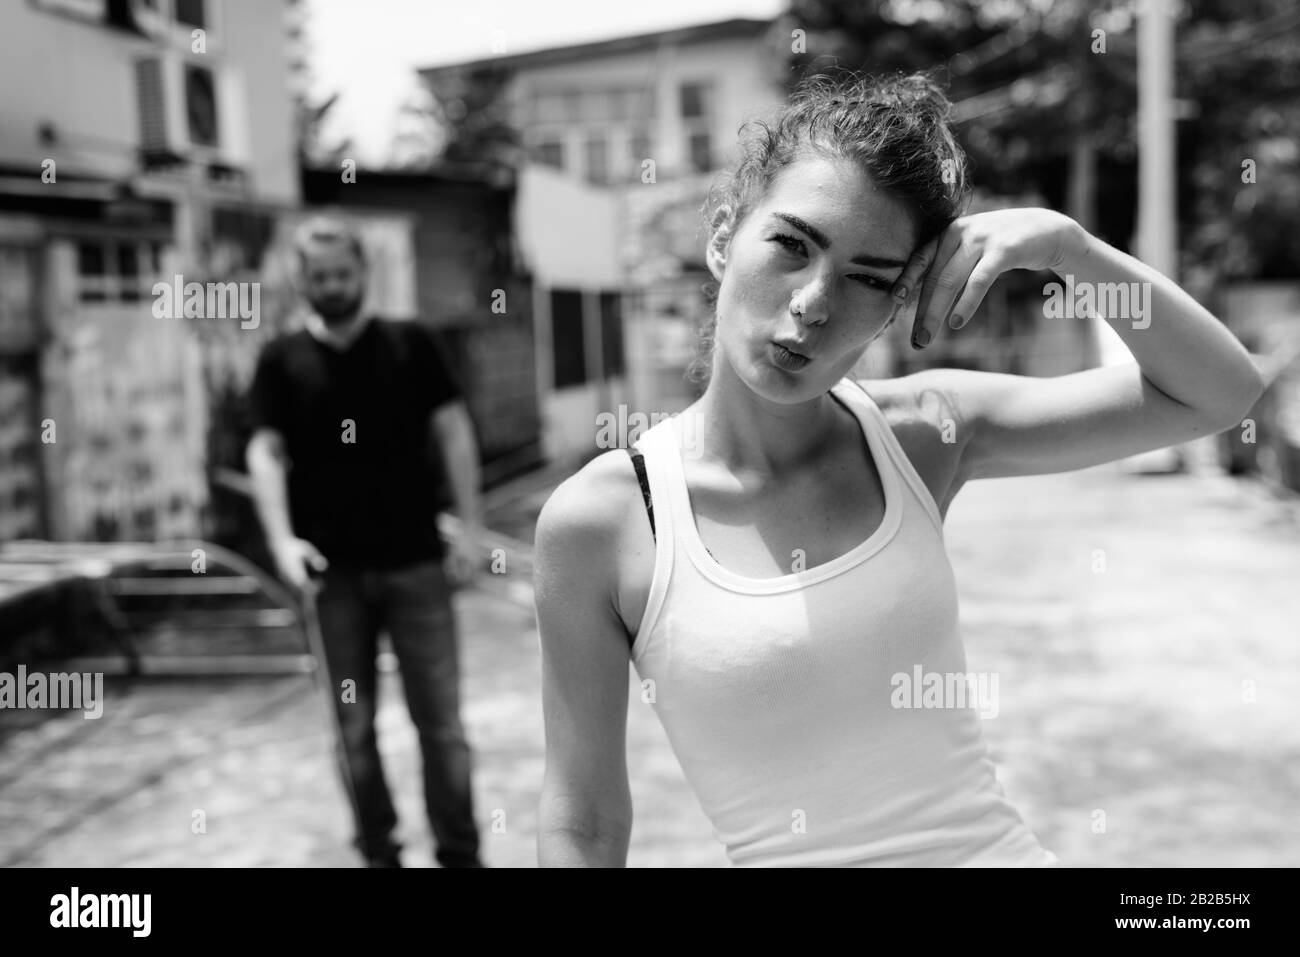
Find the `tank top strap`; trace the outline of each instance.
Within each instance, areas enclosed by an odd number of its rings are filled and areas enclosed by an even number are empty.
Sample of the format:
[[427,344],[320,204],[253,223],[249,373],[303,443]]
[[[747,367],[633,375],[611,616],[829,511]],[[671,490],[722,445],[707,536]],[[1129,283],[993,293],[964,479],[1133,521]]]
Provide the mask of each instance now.
[[866,412],[866,424],[878,436],[888,455],[889,462],[876,462],[877,469],[888,468],[894,469],[922,507],[941,536],[944,532],[943,520],[933,496],[896,436],[884,413],[860,382],[850,377],[845,377],[834,388],[836,395],[856,407]]
[[670,431],[672,419],[667,419],[643,432],[633,446],[641,452],[645,483],[650,498],[645,503],[653,519],[655,557],[653,577],[644,613],[631,645],[631,656],[636,660],[662,609],[674,563],[678,540],[676,532],[682,519],[676,514],[671,487],[672,465],[680,467],[674,434]]
[[641,491],[644,504],[651,528],[652,536],[656,535],[653,502],[646,470],[644,455],[638,446],[634,444],[626,450],[631,457]]

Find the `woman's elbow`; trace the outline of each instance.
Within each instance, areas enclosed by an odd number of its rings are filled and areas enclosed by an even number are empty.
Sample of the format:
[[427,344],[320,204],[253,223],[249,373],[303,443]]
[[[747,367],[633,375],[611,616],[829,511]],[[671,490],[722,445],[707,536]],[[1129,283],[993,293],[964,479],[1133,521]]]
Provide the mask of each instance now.
[[632,823],[630,801],[617,800],[581,801],[544,793],[539,814],[537,846],[539,866],[590,866],[625,867]]

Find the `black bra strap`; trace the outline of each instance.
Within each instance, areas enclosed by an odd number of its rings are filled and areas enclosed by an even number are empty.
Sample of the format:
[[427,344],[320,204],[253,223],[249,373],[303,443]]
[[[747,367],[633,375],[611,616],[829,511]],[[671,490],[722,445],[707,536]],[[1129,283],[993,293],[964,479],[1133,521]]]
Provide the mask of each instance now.
[[641,489],[652,532],[652,537],[655,537],[655,525],[652,500],[646,470],[643,453],[634,446],[626,449],[631,458],[634,466]]

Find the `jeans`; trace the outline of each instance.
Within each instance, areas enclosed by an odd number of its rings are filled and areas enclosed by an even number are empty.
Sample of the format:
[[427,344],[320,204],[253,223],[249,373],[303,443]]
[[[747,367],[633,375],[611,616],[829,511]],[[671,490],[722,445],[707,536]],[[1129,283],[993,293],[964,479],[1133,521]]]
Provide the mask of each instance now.
[[[328,568],[316,600],[330,684],[343,738],[344,784],[352,787],[357,820],[356,848],[370,861],[391,858],[401,848],[391,837],[398,820],[381,764],[376,732],[377,677],[376,660],[379,631],[387,630],[399,665],[407,706],[417,731],[422,756],[424,796],[428,818],[436,843],[436,860],[444,867],[479,866],[479,836],[474,816],[471,786],[471,753],[459,715],[459,654],[450,587],[440,562],[435,560],[389,569]],[[354,682],[355,701],[342,683],[350,679]]]

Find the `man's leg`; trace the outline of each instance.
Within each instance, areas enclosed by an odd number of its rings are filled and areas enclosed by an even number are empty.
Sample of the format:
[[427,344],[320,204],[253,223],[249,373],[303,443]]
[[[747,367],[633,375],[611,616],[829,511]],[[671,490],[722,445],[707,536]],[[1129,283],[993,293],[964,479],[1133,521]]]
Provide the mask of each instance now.
[[[376,663],[378,624],[372,596],[368,595],[364,573],[328,569],[316,600],[327,665],[327,677],[342,734],[347,766],[341,769],[346,787],[350,777],[357,809],[355,845],[368,862],[378,865],[395,864],[399,847],[391,837],[398,820],[383,773],[376,736],[377,682]],[[345,688],[344,681],[354,682]]]
[[451,600],[451,591],[440,562],[430,561],[404,567],[384,574],[386,623],[400,667],[408,707],[419,736],[423,762],[424,791],[428,817],[437,844],[436,857],[441,866],[479,866],[479,833],[474,818],[471,783],[471,753],[460,718],[458,638]]

